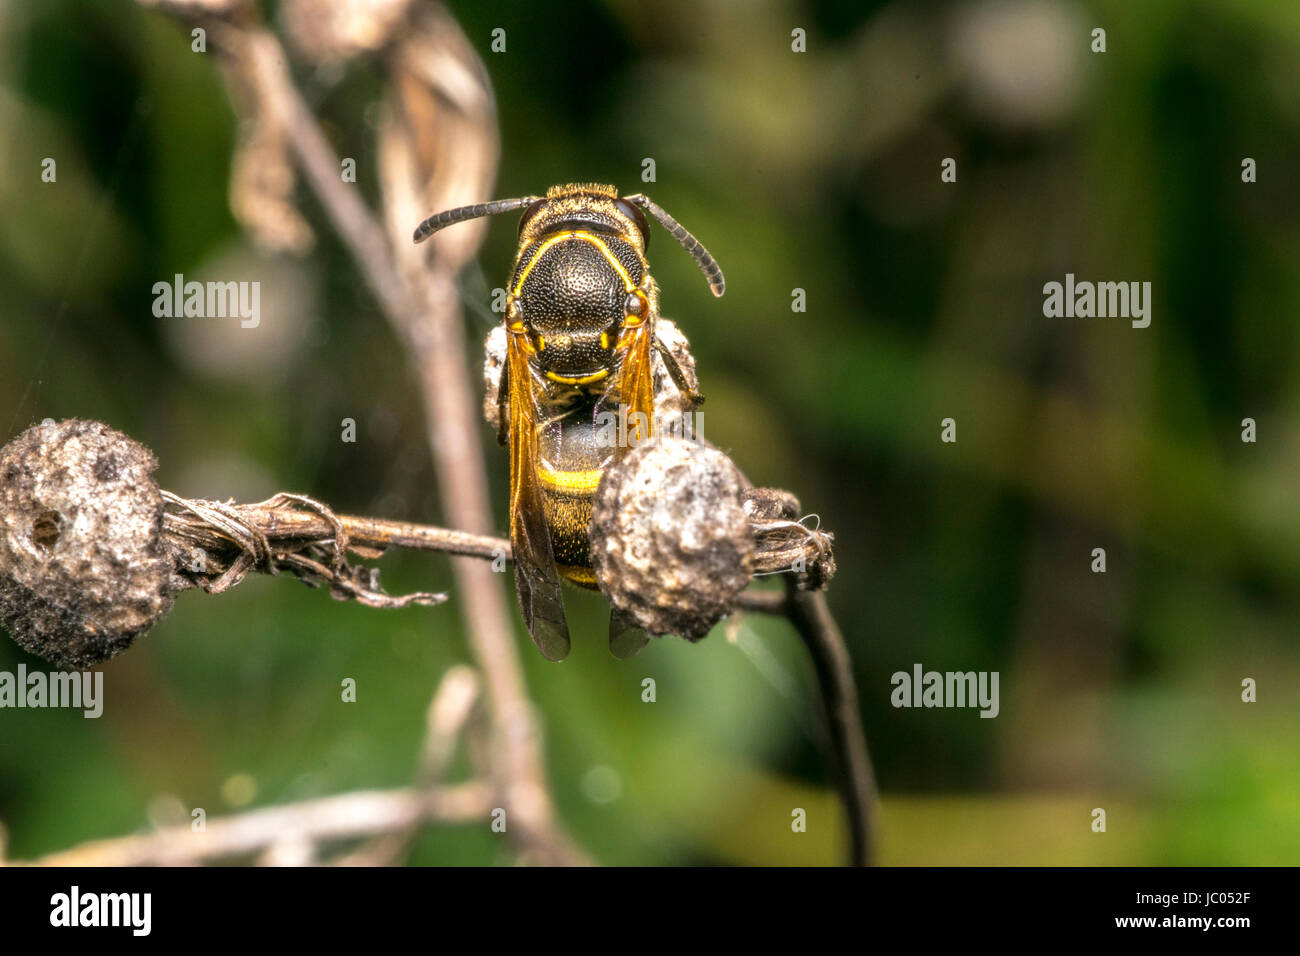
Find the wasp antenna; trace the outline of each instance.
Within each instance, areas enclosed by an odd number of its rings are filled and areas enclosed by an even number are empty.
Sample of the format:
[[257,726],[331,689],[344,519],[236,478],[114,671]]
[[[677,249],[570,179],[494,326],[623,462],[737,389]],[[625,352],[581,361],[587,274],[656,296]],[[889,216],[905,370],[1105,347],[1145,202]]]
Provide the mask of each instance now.
[[527,206],[541,198],[536,196],[527,196],[519,198],[475,204],[447,210],[434,215],[423,221],[414,232],[413,241],[419,243],[434,233],[448,226],[464,221],[516,210]]
[[705,276],[714,295],[720,297],[725,292],[725,281],[721,268],[704,246],[666,211],[642,193],[624,197],[628,201],[646,209],[682,246],[692,257]]

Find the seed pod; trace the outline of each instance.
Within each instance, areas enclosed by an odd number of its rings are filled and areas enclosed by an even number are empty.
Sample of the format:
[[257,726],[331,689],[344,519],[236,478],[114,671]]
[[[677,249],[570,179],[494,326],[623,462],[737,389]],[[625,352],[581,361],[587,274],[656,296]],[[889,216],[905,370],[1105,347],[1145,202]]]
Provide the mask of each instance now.
[[592,562],[599,586],[611,602],[634,619],[650,635],[676,634],[692,641],[700,640],[732,607],[737,596],[751,580],[754,543],[742,498],[748,481],[725,454],[705,443],[663,436],[657,442],[638,446],[604,472],[594,504],[591,537]]
[[0,620],[20,647],[61,666],[82,667],[106,661],[128,646],[170,610],[177,587],[173,579],[173,564],[162,538],[163,500],[152,475],[157,463],[150,449],[101,423],[74,419],[33,426],[0,449]]

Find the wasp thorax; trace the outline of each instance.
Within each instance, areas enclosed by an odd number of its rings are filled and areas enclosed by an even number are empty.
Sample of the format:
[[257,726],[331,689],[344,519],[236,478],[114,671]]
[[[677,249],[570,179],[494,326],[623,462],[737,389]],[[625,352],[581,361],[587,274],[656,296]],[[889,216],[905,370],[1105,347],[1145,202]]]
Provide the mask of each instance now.
[[522,249],[514,281],[516,296],[512,299],[535,346],[533,359],[539,368],[559,378],[581,378],[608,372],[613,362],[618,333],[629,314],[629,299],[636,299],[637,316],[645,309],[642,301],[629,287],[637,288],[645,272],[639,251],[617,235],[575,227],[542,236]]

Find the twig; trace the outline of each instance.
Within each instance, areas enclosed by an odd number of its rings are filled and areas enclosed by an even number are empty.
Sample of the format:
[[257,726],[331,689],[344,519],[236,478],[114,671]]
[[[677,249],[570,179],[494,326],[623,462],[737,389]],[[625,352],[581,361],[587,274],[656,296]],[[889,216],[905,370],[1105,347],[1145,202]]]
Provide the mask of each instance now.
[[[180,579],[187,584],[200,586],[210,594],[219,594],[239,584],[253,570],[274,574],[286,569],[310,584],[327,583],[336,597],[354,599],[371,607],[398,608],[414,603],[429,605],[445,602],[447,595],[424,592],[395,597],[380,592],[377,570],[350,566],[345,552],[363,547],[350,539],[346,526],[326,505],[304,495],[282,493],[254,506],[240,506],[226,502],[190,500],[160,489],[161,498],[175,510],[164,511],[164,541],[176,560]],[[306,539],[286,533],[287,515],[312,515],[325,525],[319,534]],[[366,548],[366,557],[379,553]]]
[[147,834],[92,842],[32,861],[41,866],[175,866],[249,855],[295,839],[314,844],[397,831],[431,822],[454,824],[480,823],[491,813],[492,790],[482,782],[472,782],[425,791],[413,788],[355,792],[258,810],[207,821],[204,831],[195,832],[188,823],[169,827]]
[[792,579],[787,584],[785,612],[809,651],[817,677],[840,789],[851,837],[850,864],[857,866],[867,865],[872,859],[873,810],[876,802],[876,790],[861,720],[851,660],[839,629],[821,592],[801,590]]
[[[186,499],[162,489],[161,494],[172,508],[163,515],[166,540],[183,551],[194,547],[203,551],[205,573],[185,572],[212,593],[233,586],[229,568],[233,565],[232,552],[248,555],[239,571],[274,570],[276,560],[291,567],[294,561],[303,562],[294,552],[307,547],[328,547],[332,553],[350,549],[371,558],[394,546],[490,560],[512,561],[510,540],[492,535],[470,533],[428,525],[371,517],[337,515],[322,503],[303,495],[282,493],[253,504]],[[769,574],[790,571],[791,551],[783,539],[784,532],[768,521],[755,519],[751,524],[757,545],[755,552],[755,574]],[[781,615],[787,614],[785,594],[757,589],[741,593],[736,609]],[[821,556],[827,552],[826,535],[821,539],[807,538],[806,553]],[[205,583],[211,571],[222,571],[227,580],[220,585]],[[387,599],[395,603],[412,597]],[[770,548],[769,538],[778,543]],[[326,569],[314,568],[323,575]]]
[[751,589],[743,592],[737,597],[735,607],[738,610],[781,616],[787,616],[787,598],[783,591]]
[[236,504],[187,499],[164,491],[164,499],[190,513],[168,512],[165,516],[165,532],[174,540],[185,540],[202,547],[210,547],[222,541],[236,543],[237,539],[225,529],[214,525],[198,508],[223,508],[240,522],[241,526],[258,531],[275,546],[292,548],[311,543],[332,543],[340,526],[347,536],[346,547],[374,549],[381,552],[393,546],[489,559],[511,556],[509,540],[495,536],[475,534],[433,526],[381,518],[321,513],[324,506],[317,502],[312,510],[288,507],[287,496],[278,495],[257,504]]

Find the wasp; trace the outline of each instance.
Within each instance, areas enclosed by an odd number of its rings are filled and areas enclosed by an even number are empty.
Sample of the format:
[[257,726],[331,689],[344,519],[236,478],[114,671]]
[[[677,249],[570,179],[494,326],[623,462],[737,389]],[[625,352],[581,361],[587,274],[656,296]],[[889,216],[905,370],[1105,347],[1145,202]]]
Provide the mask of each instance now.
[[[561,661],[571,649],[560,580],[597,590],[589,547],[592,506],[601,476],[614,460],[653,435],[655,415],[652,358],[658,352],[673,381],[694,407],[703,401],[655,330],[660,295],[646,257],[650,239],[647,212],[693,257],[716,297],[726,289],[722,271],[708,251],[667,212],[643,194],[620,196],[616,188],[595,183],[554,186],[544,195],[480,203],[439,212],[418,225],[413,238],[418,243],[454,223],[521,210],[518,248],[505,300],[506,358],[498,391],[499,442],[510,450],[510,529],[516,590],[523,618],[535,645],[548,660]],[[648,639],[631,619],[614,607],[610,620],[610,647],[618,657],[632,656]],[[609,411],[635,424],[627,438],[612,448],[598,438]]]

